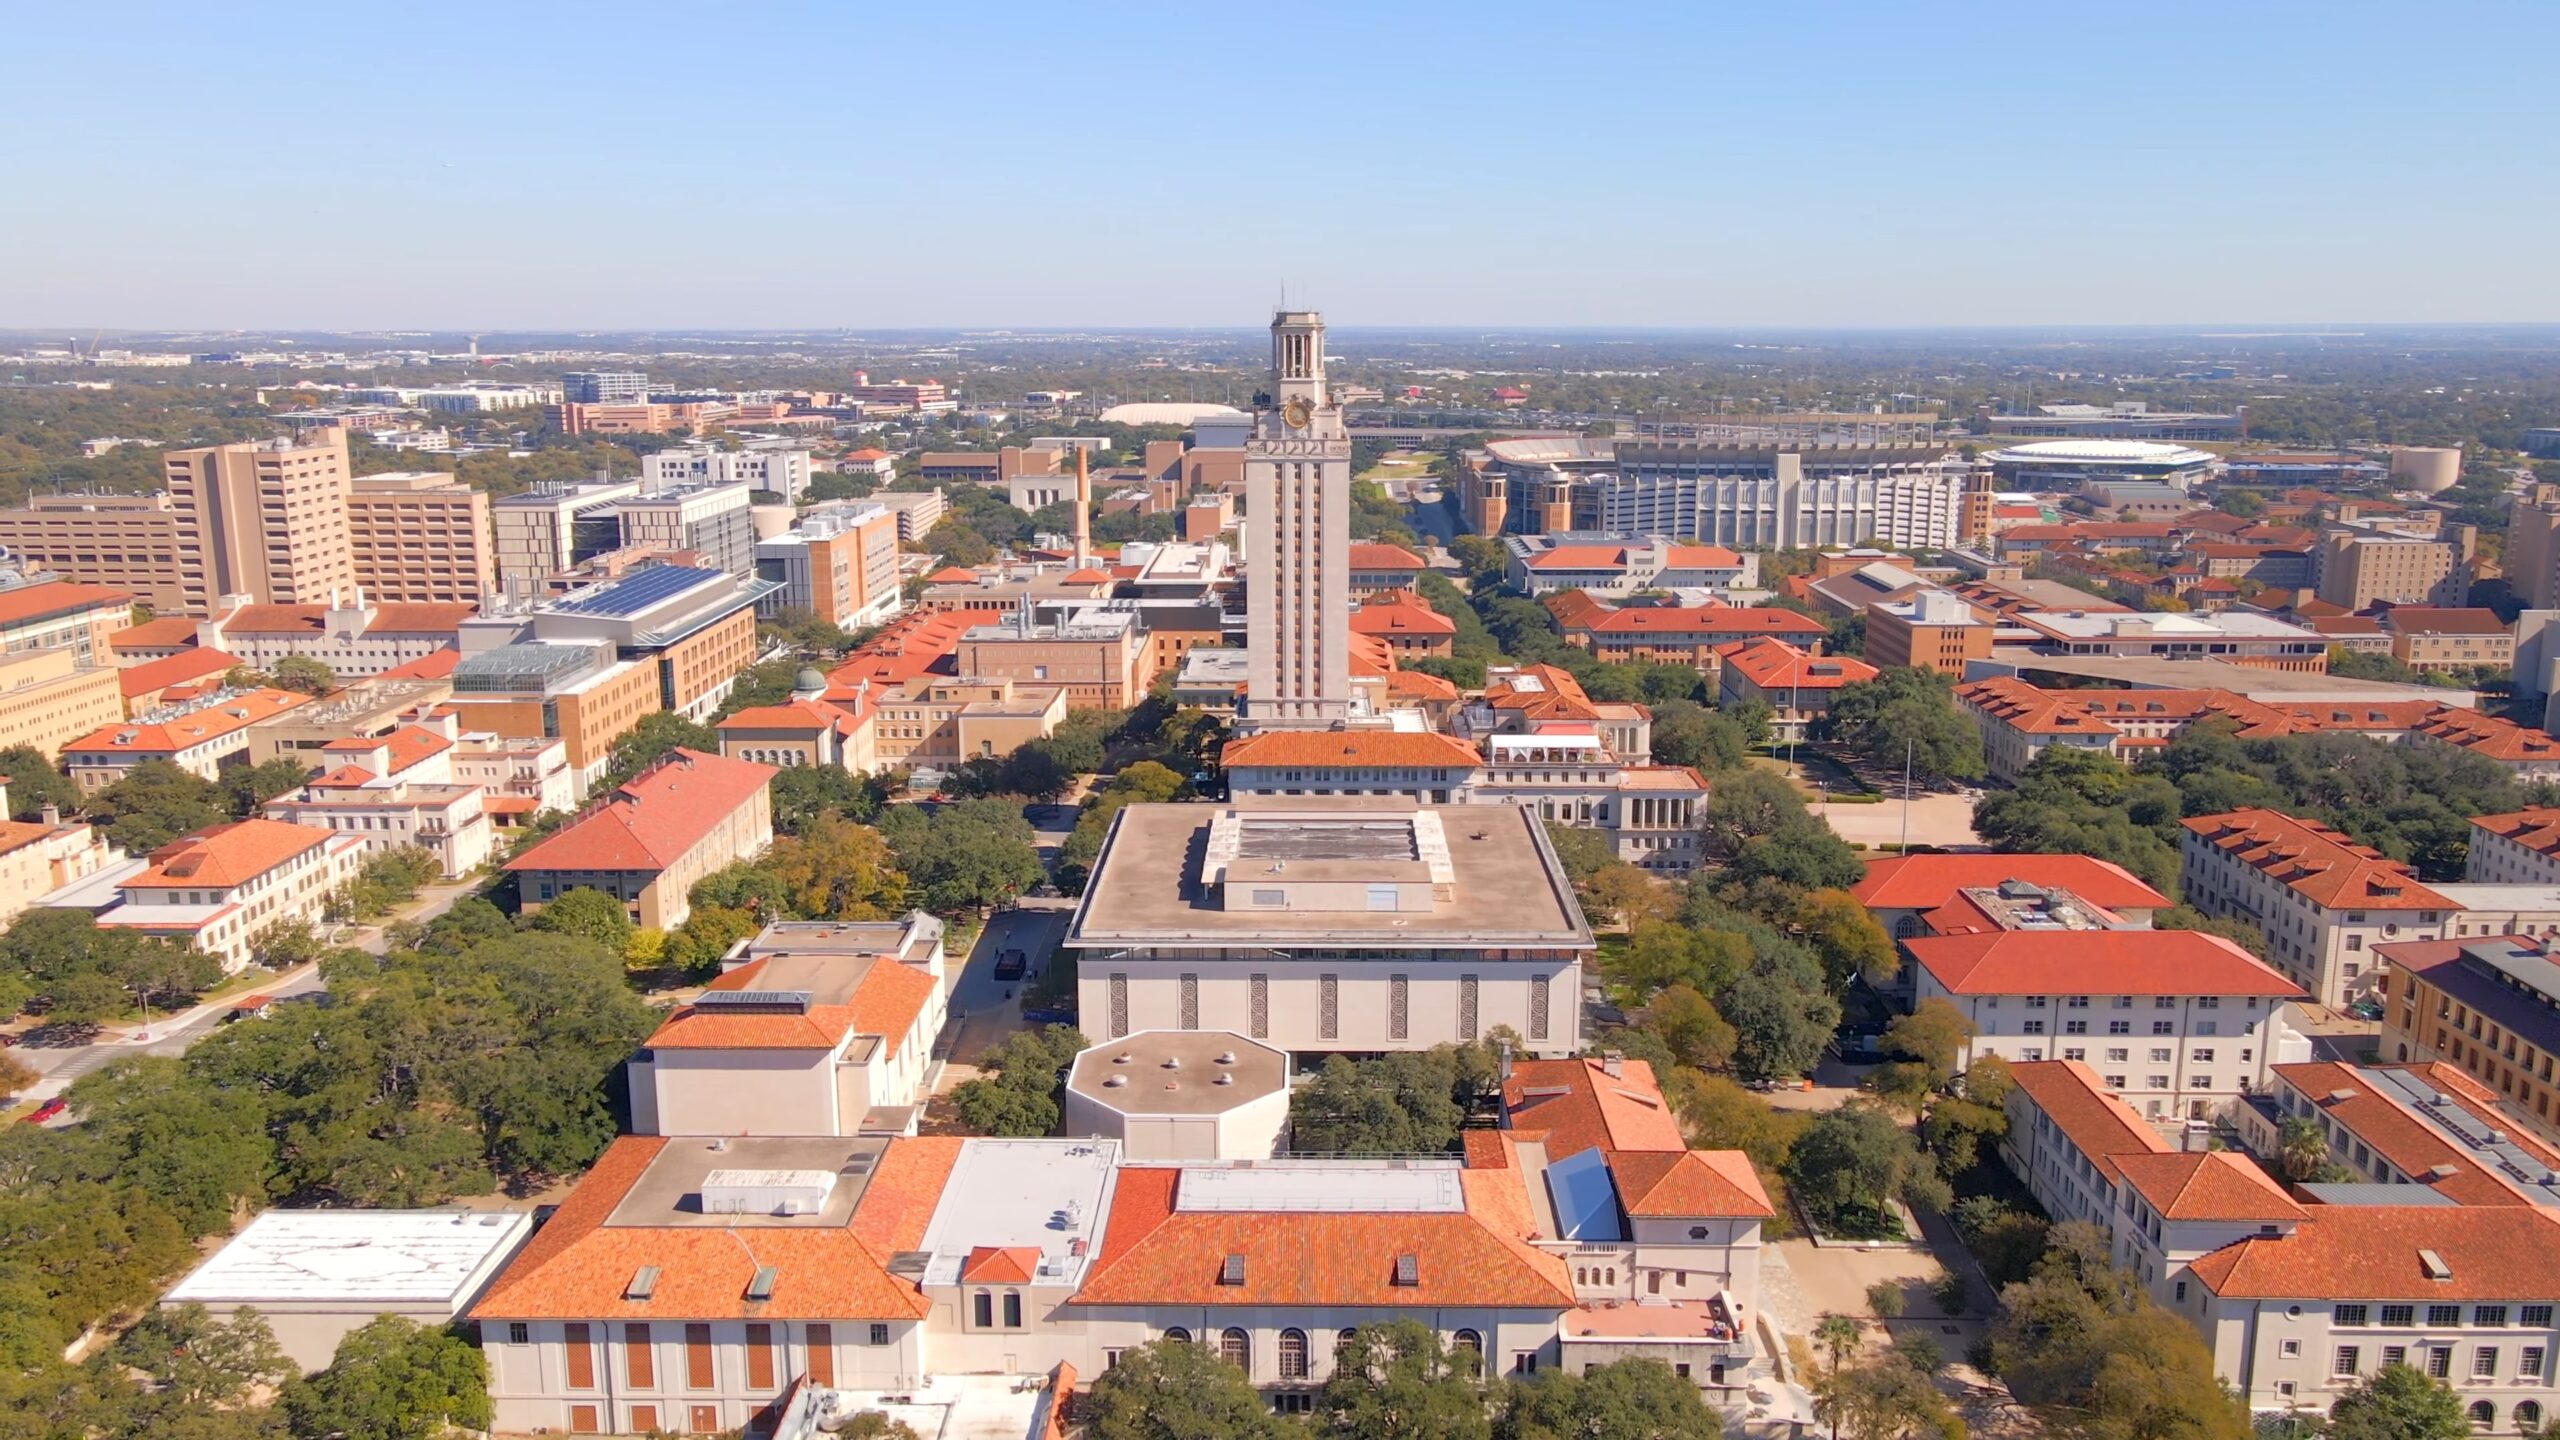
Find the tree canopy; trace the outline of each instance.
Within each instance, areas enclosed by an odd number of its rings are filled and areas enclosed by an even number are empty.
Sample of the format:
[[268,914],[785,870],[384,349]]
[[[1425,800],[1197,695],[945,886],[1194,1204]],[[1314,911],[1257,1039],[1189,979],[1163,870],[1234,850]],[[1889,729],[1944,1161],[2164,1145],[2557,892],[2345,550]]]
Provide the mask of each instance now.
[[1844,686],[1838,691],[1818,729],[1818,738],[1829,738],[1883,769],[1899,772],[1908,758],[1915,782],[1926,784],[1979,778],[1985,771],[1979,730],[1954,704],[1952,679],[1932,669],[1898,667],[1882,671],[1876,680]]

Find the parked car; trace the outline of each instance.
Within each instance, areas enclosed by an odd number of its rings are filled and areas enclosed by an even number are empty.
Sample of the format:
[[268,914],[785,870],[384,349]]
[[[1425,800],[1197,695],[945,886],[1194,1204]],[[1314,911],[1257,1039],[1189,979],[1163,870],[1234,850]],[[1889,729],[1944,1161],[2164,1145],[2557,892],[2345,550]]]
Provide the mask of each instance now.
[[1014,981],[1023,978],[1027,968],[1027,956],[1024,950],[1016,948],[1000,951],[994,969],[994,977],[1000,981]]
[[55,1097],[44,1102],[24,1118],[24,1123],[44,1124],[59,1116],[67,1107],[67,1100],[61,1097]]

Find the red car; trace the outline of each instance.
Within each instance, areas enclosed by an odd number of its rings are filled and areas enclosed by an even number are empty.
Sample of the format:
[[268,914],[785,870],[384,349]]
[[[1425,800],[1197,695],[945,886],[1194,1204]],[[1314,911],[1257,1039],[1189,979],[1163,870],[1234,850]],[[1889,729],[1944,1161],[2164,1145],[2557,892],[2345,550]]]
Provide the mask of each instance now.
[[44,1102],[35,1110],[23,1118],[25,1123],[41,1125],[59,1116],[67,1107],[67,1101],[61,1097],[55,1097]]

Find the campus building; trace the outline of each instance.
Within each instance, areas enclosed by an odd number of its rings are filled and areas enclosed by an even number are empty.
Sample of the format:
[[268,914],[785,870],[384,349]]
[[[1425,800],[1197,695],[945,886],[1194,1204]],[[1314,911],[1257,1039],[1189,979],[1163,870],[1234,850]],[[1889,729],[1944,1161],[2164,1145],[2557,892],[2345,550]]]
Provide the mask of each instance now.
[[679,747],[505,866],[518,880],[522,911],[533,914],[572,889],[596,889],[621,901],[637,926],[663,930],[678,928],[690,914],[690,891],[696,882],[731,863],[760,855],[773,839],[769,783],[775,768]]

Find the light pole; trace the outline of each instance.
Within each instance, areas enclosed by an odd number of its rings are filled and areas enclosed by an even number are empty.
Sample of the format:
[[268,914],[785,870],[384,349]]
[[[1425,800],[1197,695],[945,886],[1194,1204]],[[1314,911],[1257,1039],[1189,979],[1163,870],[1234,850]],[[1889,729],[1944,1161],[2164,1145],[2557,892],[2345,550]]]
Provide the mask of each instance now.
[[1906,759],[1904,779],[1904,796],[1900,843],[1898,853],[1907,854],[1909,848],[1908,831],[1911,817],[1914,738],[1906,737]]

